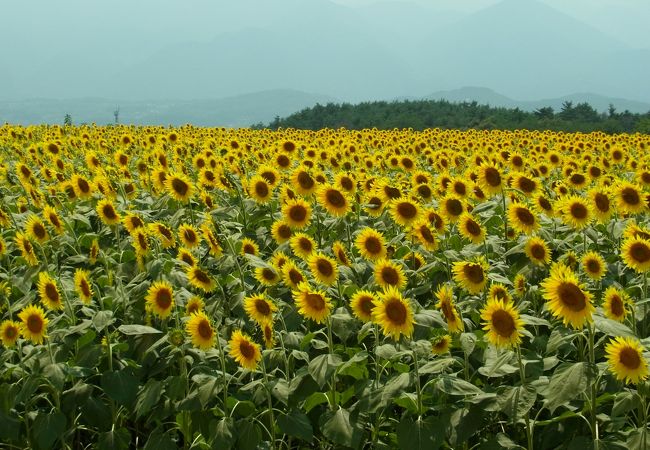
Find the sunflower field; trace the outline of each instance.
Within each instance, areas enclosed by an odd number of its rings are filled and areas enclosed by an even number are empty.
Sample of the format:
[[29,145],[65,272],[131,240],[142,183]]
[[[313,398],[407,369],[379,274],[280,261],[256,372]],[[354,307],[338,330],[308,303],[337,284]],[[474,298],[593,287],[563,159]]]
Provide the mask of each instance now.
[[261,130],[183,127],[3,126],[0,130],[0,445],[1,449],[288,449],[299,448],[468,449],[650,449],[648,363],[650,356],[650,136],[513,131],[391,130]]

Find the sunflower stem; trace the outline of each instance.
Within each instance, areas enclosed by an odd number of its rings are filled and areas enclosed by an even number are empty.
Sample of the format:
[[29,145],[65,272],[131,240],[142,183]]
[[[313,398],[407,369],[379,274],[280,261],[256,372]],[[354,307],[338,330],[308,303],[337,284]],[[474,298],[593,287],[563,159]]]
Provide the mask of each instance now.
[[263,356],[261,362],[262,370],[265,384],[265,388],[267,396],[268,408],[270,416],[270,421],[269,425],[271,442],[271,448],[275,449],[276,438],[275,431],[275,426],[274,409],[273,409],[271,393],[269,386],[269,381],[265,364]]
[[503,211],[504,231],[504,244],[507,251],[508,243],[508,219],[506,207],[506,196],[505,189],[502,187],[501,191]]
[[[228,386],[226,368],[225,355],[221,343],[219,334],[217,334],[216,339],[219,356],[220,359],[223,378],[223,404],[224,418],[229,416],[227,403],[228,393]],[[225,297],[224,300],[225,303]]]
[[416,388],[417,404],[418,420],[419,420],[423,412],[422,402],[422,398],[420,382],[419,369],[419,363],[416,349],[412,350],[414,361],[415,374]]
[[648,312],[648,293],[647,276],[645,272],[642,273],[643,283],[643,300],[645,300],[642,324],[642,336],[646,337],[648,335],[647,330],[648,316],[647,318]]
[[380,379],[379,362],[378,349],[380,341],[379,332],[379,325],[376,323],[374,323],[375,345],[375,374],[374,389],[378,389]]
[[[524,416],[525,422],[527,442],[527,450],[533,450],[533,434],[534,420],[532,427],[530,421],[529,412],[527,411]],[[520,379],[522,386],[527,385],[524,366],[522,360],[520,346],[516,344],[516,351],[517,355],[520,374]]]
[[195,221],[194,212],[191,199],[188,200],[188,204],[190,211],[190,217],[191,225],[194,226],[195,226]]
[[[333,345],[331,316],[328,316],[326,327],[327,329],[328,342],[329,354],[332,355],[334,354]],[[333,411],[336,407],[336,384],[335,386],[336,380],[335,381],[336,375],[333,375],[333,380],[330,381],[330,394],[331,396],[330,401],[330,405]]]
[[[590,416],[590,420],[592,435],[595,450],[599,450],[599,432],[596,414],[597,379],[591,383],[590,396],[590,408],[591,412]],[[595,365],[595,329],[592,324],[588,324],[589,338],[589,362],[593,365]]]

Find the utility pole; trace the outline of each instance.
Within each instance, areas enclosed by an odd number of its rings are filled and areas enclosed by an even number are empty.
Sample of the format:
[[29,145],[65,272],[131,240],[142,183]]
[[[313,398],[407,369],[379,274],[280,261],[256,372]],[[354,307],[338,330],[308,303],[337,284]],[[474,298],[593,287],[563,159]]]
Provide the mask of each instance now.
[[118,125],[119,123],[119,109],[120,111],[119,105],[116,110],[113,113],[114,117],[115,125]]

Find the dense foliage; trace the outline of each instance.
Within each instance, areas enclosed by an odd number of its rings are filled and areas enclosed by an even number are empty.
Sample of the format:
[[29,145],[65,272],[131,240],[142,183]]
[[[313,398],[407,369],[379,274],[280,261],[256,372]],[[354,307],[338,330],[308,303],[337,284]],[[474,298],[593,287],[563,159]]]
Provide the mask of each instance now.
[[573,134],[529,131],[270,131],[182,128],[3,126],[0,132],[0,438],[3,448],[51,449],[400,448],[647,449],[650,443],[648,420],[650,321],[650,137],[642,135]]
[[533,112],[524,111],[518,108],[493,107],[488,105],[481,105],[475,102],[453,103],[443,100],[421,100],[417,101],[399,101],[391,102],[381,101],[356,104],[337,104],[331,103],[304,109],[285,118],[277,118],[267,126],[272,129],[287,128],[312,129],[333,128],[344,127],[350,129],[376,128],[381,129],[406,128],[421,130],[428,128],[459,129],[496,129],[515,130],[519,129],[582,132],[603,131],[609,133],[635,132],[650,133],[650,112],[643,114],[636,114],[628,111],[618,112],[612,107],[607,113],[600,113],[588,104],[565,102],[561,110],[556,112],[550,107],[541,108]]

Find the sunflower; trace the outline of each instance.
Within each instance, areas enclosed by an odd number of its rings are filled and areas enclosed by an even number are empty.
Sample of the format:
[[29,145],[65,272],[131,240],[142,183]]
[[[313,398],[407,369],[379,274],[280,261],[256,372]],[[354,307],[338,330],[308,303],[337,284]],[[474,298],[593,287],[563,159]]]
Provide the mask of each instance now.
[[46,272],[40,272],[37,285],[40,298],[41,301],[46,308],[50,310],[62,310],[64,306],[60,293],[55,280]]
[[419,242],[425,249],[429,251],[433,251],[437,250],[438,246],[438,242],[435,234],[431,228],[427,220],[423,218],[418,221],[413,227],[412,232],[415,236]]
[[268,322],[261,325],[262,332],[266,349],[273,349],[275,341],[274,335],[273,324],[272,322]]
[[614,195],[618,211],[625,214],[637,214],[643,212],[646,208],[646,207],[641,188],[635,184],[625,181],[620,181],[614,188]]
[[299,194],[305,196],[311,195],[316,189],[317,185],[316,181],[305,168],[297,168],[292,174],[290,179],[291,181],[291,186],[296,189]]
[[512,298],[509,291],[503,284],[499,283],[491,283],[488,293],[488,299],[500,300],[504,303],[512,303]]
[[367,194],[364,199],[363,203],[364,203],[363,207],[369,216],[374,217],[379,217],[382,213],[384,211],[385,203],[381,196],[369,194]]
[[627,293],[618,289],[613,286],[610,286],[605,290],[604,295],[603,309],[606,317],[619,322],[623,322],[627,316],[628,312],[626,305],[630,304],[630,299]]
[[269,266],[270,267],[257,267],[255,270],[255,278],[262,284],[266,286],[272,286],[276,284],[280,281],[280,276],[278,272],[274,268]]
[[10,225],[10,218],[7,212],[5,212],[1,207],[0,209],[0,227],[9,227]]
[[89,280],[90,274],[87,270],[81,269],[76,269],[74,276],[74,282],[75,290],[80,298],[84,304],[88,305],[93,295],[92,287]]
[[259,254],[259,248],[258,244],[253,241],[252,239],[248,238],[243,238],[241,242],[241,254],[245,256],[245,255],[250,254],[248,255],[258,256]]
[[504,302],[497,299],[490,299],[481,311],[481,318],[483,321],[483,329],[487,332],[486,337],[489,342],[497,347],[504,348],[520,345],[522,332],[524,324],[520,317],[518,312],[511,303]]
[[201,242],[201,238],[198,230],[195,226],[185,223],[180,226],[178,231],[180,240],[186,248],[191,249],[195,248],[199,246]]
[[32,244],[27,236],[21,232],[17,232],[15,236],[15,240],[16,246],[20,249],[22,257],[26,260],[29,265],[34,266],[38,265],[38,260],[35,253],[34,248]]
[[561,199],[560,209],[563,222],[568,225],[577,230],[581,230],[588,225],[592,218],[591,205],[584,199],[575,195],[571,195]]
[[579,281],[578,278],[573,271],[562,263],[555,263],[551,269],[550,276],[541,283],[544,298],[548,301],[548,307],[553,315],[558,318],[562,319],[565,325],[569,324],[576,329],[581,328],[585,323],[592,320],[592,315],[595,309],[592,304],[592,296]]
[[463,288],[471,294],[476,294],[482,291],[487,281],[487,273],[488,266],[483,256],[481,256],[474,262],[467,261],[455,262],[453,268],[454,280]]
[[190,316],[194,313],[204,310],[205,304],[202,298],[198,296],[192,296],[186,302],[185,306],[186,316]]
[[386,256],[386,251],[385,240],[383,234],[371,228],[365,227],[358,235],[355,241],[355,245],[362,257],[367,260],[374,261],[385,258]]
[[174,306],[173,290],[170,284],[164,281],[156,281],[149,288],[145,300],[151,311],[162,319],[164,319],[169,316]]
[[435,293],[435,295],[438,300],[436,307],[441,310],[444,317],[447,323],[449,332],[454,333],[464,331],[464,325],[455,307],[453,297],[453,290],[449,284],[442,284]]
[[292,289],[297,289],[300,284],[307,280],[303,274],[293,261],[287,260],[285,264],[282,266],[282,270],[283,280],[286,286]]
[[401,197],[390,202],[390,214],[395,223],[404,227],[409,227],[416,222],[417,222],[421,215],[421,208],[417,202],[405,197]]
[[276,305],[263,294],[258,294],[245,298],[243,302],[244,308],[250,319],[256,322],[260,325],[273,321],[273,314],[277,309]]
[[293,251],[295,255],[303,259],[307,259],[310,255],[316,251],[317,247],[316,243],[312,237],[304,233],[296,233],[289,241],[290,246]]
[[42,344],[47,332],[47,326],[49,322],[42,308],[32,305],[28,305],[17,315],[21,321],[20,328],[21,333],[24,338],[29,340],[34,344]]
[[77,198],[87,199],[91,197],[93,193],[94,187],[91,181],[82,176],[78,174],[74,174],[72,177],[71,182],[72,187]]
[[304,317],[312,320],[320,324],[330,315],[332,305],[330,300],[323,291],[316,290],[311,288],[308,283],[304,282],[298,285],[297,289],[292,292],[294,300],[300,314]]
[[498,168],[491,164],[483,164],[478,167],[478,183],[484,193],[491,196],[501,192],[503,187],[503,178]]
[[365,290],[357,290],[350,300],[350,306],[354,315],[363,322],[370,322],[372,319],[372,311],[374,307],[374,303],[377,299],[377,296],[372,292]]
[[291,228],[297,229],[301,229],[307,226],[310,222],[312,210],[310,204],[304,200],[299,198],[296,198],[285,203],[282,208],[282,212],[286,222]]
[[98,202],[96,209],[99,216],[102,221],[107,225],[114,225],[119,224],[121,219],[119,214],[117,213],[113,204],[110,199],[103,199]]
[[92,242],[89,251],[89,261],[91,265],[95,264],[100,251],[98,239],[96,237]]
[[308,264],[313,277],[319,282],[329,286],[335,283],[338,278],[338,268],[335,260],[321,253],[314,253],[308,257]]
[[374,307],[372,310],[372,318],[374,322],[381,326],[384,334],[392,336],[395,340],[399,340],[401,334],[409,337],[412,335],[414,328],[413,314],[409,303],[401,294],[398,290],[391,286],[384,290],[377,298],[374,302]]
[[393,287],[399,290],[404,288],[407,280],[402,266],[387,259],[383,259],[375,262],[374,273],[374,278],[376,283],[381,287],[385,289]]
[[474,218],[470,213],[465,213],[461,215],[458,226],[458,229],[461,235],[469,240],[475,244],[480,244],[485,240],[486,234],[485,228],[478,222]]
[[131,235],[135,230],[141,228],[145,228],[145,222],[138,215],[133,213],[128,213],[122,220],[124,226]]
[[3,238],[1,236],[0,239],[0,257],[4,256],[7,250],[7,245]]
[[182,247],[181,246],[178,250],[177,255],[177,259],[185,264],[190,267],[194,267],[197,263],[196,259],[192,253],[188,250]]
[[614,212],[613,205],[608,194],[607,190],[599,188],[591,188],[587,194],[591,202],[591,209],[597,221],[601,223],[607,223]]
[[535,194],[539,186],[537,180],[529,177],[522,174],[516,174],[512,182],[512,187],[520,191],[525,195],[529,197]]
[[508,217],[509,223],[514,230],[518,233],[529,235],[538,229],[540,225],[538,220],[534,213],[524,204],[517,202],[513,202],[508,207],[507,215]]
[[439,355],[444,354],[449,352],[451,345],[451,336],[447,334],[443,334],[445,335],[437,336],[432,342],[432,353],[435,355]]
[[241,367],[253,371],[255,370],[258,363],[262,357],[259,345],[252,341],[250,337],[245,334],[240,330],[233,331],[233,333],[229,342],[230,349],[229,354]]
[[621,256],[625,264],[629,267],[640,273],[644,273],[650,271],[650,239],[644,239],[640,237],[633,237],[625,240],[622,245],[621,252]]
[[521,273],[516,275],[514,280],[513,282],[515,289],[515,293],[520,297],[521,297],[526,293],[527,287],[527,282],[526,277],[522,274]]
[[216,288],[216,283],[209,275],[209,274],[197,266],[191,266],[186,269],[186,273],[189,283],[196,288],[201,289],[205,292],[211,292]]
[[542,238],[538,237],[530,237],[526,242],[524,249],[525,253],[533,264],[543,266],[550,263],[551,259],[551,253],[549,248],[546,242]]
[[591,251],[584,254],[581,260],[582,267],[586,275],[593,280],[597,281],[603,278],[607,270],[607,266],[605,261],[602,256],[597,253],[593,251]]
[[164,224],[160,222],[157,222],[149,225],[149,231],[159,240],[161,244],[164,249],[173,248],[176,243],[175,237],[172,231],[169,227]]
[[616,337],[606,345],[605,350],[607,357],[610,370],[618,380],[624,380],[628,383],[638,383],[647,379],[649,374],[648,367],[648,363],[642,354],[644,350],[641,344],[636,338],[626,337]]
[[338,263],[344,266],[350,266],[351,264],[344,245],[341,241],[335,241],[332,246],[332,251],[335,256]]
[[164,186],[168,194],[172,196],[176,200],[180,202],[185,202],[190,200],[194,192],[195,188],[191,181],[184,173],[179,172],[177,173],[171,173],[167,174],[164,182]]
[[[456,223],[460,218],[466,210],[465,204],[462,200],[457,198],[453,196],[448,195],[439,200],[440,215],[443,219],[447,221],[452,223]],[[439,230],[438,225],[435,229]]]
[[37,216],[32,214],[27,221],[25,225],[26,233],[29,237],[40,244],[45,243],[49,239],[49,235],[46,228],[42,221]]
[[330,185],[322,185],[317,192],[317,198],[320,204],[332,215],[338,217],[344,216],[350,211],[351,207],[350,201],[342,191]]
[[542,193],[538,193],[540,194],[535,195],[533,199],[534,206],[536,210],[540,213],[545,215],[550,218],[554,217],[556,213],[554,207],[552,200],[550,199]]
[[190,336],[193,345],[202,350],[208,350],[212,348],[218,338],[217,334],[214,329],[208,316],[202,311],[198,311],[191,314],[190,319],[185,323],[186,331]]
[[10,320],[4,320],[0,325],[0,340],[5,347],[13,347],[20,335],[20,323]]
[[349,195],[353,196],[356,192],[357,186],[356,180],[350,175],[342,172],[340,172],[334,176],[334,186],[339,189],[340,189]]
[[272,200],[273,194],[273,189],[265,178],[260,175],[255,175],[249,180],[248,187],[248,192],[250,197],[254,199],[257,203],[261,204],[265,204]]
[[272,266],[280,271],[282,271],[284,264],[288,261],[288,257],[284,252],[280,251],[278,251],[272,256],[271,260],[271,264]]

